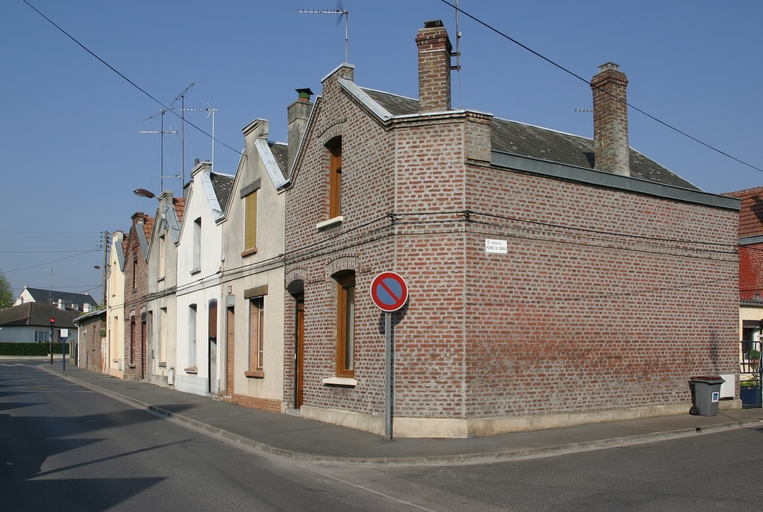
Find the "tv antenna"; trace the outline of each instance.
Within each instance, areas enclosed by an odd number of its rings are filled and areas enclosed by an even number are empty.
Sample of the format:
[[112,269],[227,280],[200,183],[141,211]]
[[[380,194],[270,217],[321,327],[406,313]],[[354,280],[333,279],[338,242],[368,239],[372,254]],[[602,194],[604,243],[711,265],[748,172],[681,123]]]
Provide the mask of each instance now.
[[53,279],[53,274],[58,271],[54,270],[52,266],[51,268],[48,272],[48,270],[43,270],[43,272],[50,273],[51,278],[50,279],[50,285],[49,292],[48,303],[53,303],[52,297]]
[[[181,190],[185,183],[185,169],[184,146],[184,125],[185,127],[184,114],[185,109],[184,106],[184,98],[185,96],[195,84],[191,83],[188,87],[181,92],[170,105],[170,109],[180,98],[181,102],[181,145],[182,175]],[[163,192],[163,186],[162,189]]]
[[164,128],[164,114],[169,110],[162,108],[159,113],[153,115],[143,120],[143,122],[161,116],[161,131],[151,130],[143,130],[139,133],[148,134],[161,134],[161,147],[160,180],[160,187],[163,192],[164,189],[163,181],[165,177],[168,178],[181,178],[181,175],[167,176],[164,175],[164,133],[173,134],[177,134],[177,131],[172,129],[165,131]]
[[345,63],[349,63],[348,54],[348,35],[349,15],[349,11],[345,9],[340,1],[338,1],[336,9],[332,10],[298,9],[298,13],[327,14],[335,14],[339,15],[337,19],[337,27],[344,16],[345,20]]
[[215,142],[215,112],[219,109],[213,108],[207,101],[207,108],[189,108],[187,109],[183,108],[180,110],[187,111],[207,111],[207,120],[211,115],[212,119],[212,130],[211,135],[212,145],[211,170],[214,170],[214,164]]
[[455,0],[455,14],[456,36],[456,49],[455,53],[451,53],[451,56],[456,56],[456,66],[451,66],[451,69],[455,69],[458,73],[459,87],[459,109],[463,108],[462,107],[462,101],[461,72],[460,58],[461,54],[460,47],[460,39],[462,34],[459,29],[459,0]]

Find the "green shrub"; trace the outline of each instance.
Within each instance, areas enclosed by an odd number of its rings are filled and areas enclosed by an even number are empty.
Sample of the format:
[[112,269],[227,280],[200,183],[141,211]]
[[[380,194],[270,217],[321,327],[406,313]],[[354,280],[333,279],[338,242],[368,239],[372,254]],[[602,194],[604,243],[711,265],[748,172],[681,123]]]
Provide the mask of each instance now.
[[[2,342],[0,345],[0,355],[13,356],[45,356],[49,355],[49,351],[50,343],[22,343]],[[62,354],[62,343],[53,343],[53,354]],[[67,344],[67,350],[71,351],[71,344]]]

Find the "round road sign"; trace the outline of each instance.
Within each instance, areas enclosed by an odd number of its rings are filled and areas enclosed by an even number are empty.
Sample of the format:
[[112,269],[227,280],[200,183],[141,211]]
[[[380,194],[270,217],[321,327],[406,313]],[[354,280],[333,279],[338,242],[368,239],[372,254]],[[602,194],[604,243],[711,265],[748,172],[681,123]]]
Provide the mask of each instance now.
[[408,289],[405,280],[399,275],[393,272],[382,272],[373,279],[370,290],[372,299],[375,305],[382,310],[386,312],[393,312],[398,310],[407,302],[408,296]]

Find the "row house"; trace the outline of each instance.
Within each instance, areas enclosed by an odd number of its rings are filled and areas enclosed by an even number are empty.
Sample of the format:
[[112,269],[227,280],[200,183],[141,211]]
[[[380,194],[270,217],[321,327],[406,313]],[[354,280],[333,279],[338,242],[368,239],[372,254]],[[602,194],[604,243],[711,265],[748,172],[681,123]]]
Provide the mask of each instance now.
[[125,345],[124,301],[125,293],[125,237],[123,231],[116,231],[111,234],[109,253],[107,281],[107,291],[106,348],[104,356],[106,367],[104,372],[115,377],[123,378],[123,364]]
[[343,64],[322,80],[322,95],[316,100],[286,190],[285,284],[287,288],[285,346],[286,360],[284,401],[307,417],[382,434],[385,427],[384,316],[372,303],[369,288],[374,277],[385,271],[397,272],[407,281],[409,302],[393,315],[394,369],[392,390],[395,437],[463,437],[689,411],[689,377],[699,374],[737,374],[737,199],[706,193],[628,146],[626,78],[615,63],[604,64],[593,79],[594,140],[495,117],[487,113],[450,107],[451,44],[441,21],[427,22],[417,35],[420,99],[415,100],[355,85],[353,65]]
[[179,241],[180,229],[184,211],[185,199],[173,197],[173,190],[164,191],[158,196],[159,206],[156,213],[147,254],[147,291],[148,331],[146,380],[154,384],[166,387],[174,384],[174,378],[177,367],[175,334],[177,321],[176,295],[177,285],[177,245]]
[[175,345],[176,368],[175,389],[197,394],[217,394],[219,387],[218,344],[218,316],[223,256],[221,252],[222,242],[222,229],[220,225],[230,193],[233,176],[212,171],[210,162],[198,162],[191,173],[191,178],[184,191],[185,204],[183,222],[181,223],[177,248],[177,281],[175,295],[176,304]]
[[[235,175],[216,173],[207,162],[197,162],[181,199],[161,195],[152,233],[147,230],[145,299],[124,309],[109,304],[108,322],[131,331],[130,317],[147,333],[136,346],[110,327],[109,344],[138,370],[137,352],[147,381],[202,395],[216,395],[239,404],[321,420],[381,434],[385,428],[385,315],[371,303],[370,283],[380,272],[395,271],[406,279],[410,300],[393,315],[393,412],[395,437],[463,437],[689,411],[689,376],[701,374],[738,375],[737,330],[738,263],[736,237],[740,200],[706,193],[629,146],[626,101],[627,78],[614,63],[604,64],[593,79],[594,138],[581,137],[450,106],[451,44],[442,22],[432,21],[418,32],[419,100],[355,85],[353,65],[342,64],[322,80],[322,94],[311,104],[309,89],[299,89],[299,100],[288,107],[288,144],[270,142],[268,120],[256,119],[243,129],[245,148]],[[129,268],[135,244],[119,245],[114,237],[111,273]],[[124,298],[131,292],[129,270],[123,276]]]
[[123,310],[124,334],[123,378],[133,380],[143,380],[146,375],[147,313],[146,302],[148,273],[146,257],[154,219],[142,212],[137,212],[131,217],[132,222],[127,237],[125,245],[124,280],[124,303]]

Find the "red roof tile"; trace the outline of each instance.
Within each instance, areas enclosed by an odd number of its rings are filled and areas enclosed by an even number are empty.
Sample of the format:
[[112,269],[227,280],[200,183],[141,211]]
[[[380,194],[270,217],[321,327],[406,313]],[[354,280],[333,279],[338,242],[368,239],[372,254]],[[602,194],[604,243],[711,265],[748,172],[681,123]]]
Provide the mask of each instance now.
[[725,193],[725,195],[737,198],[742,200],[739,222],[738,237],[741,238],[763,235],[763,187],[758,187],[740,191]]

